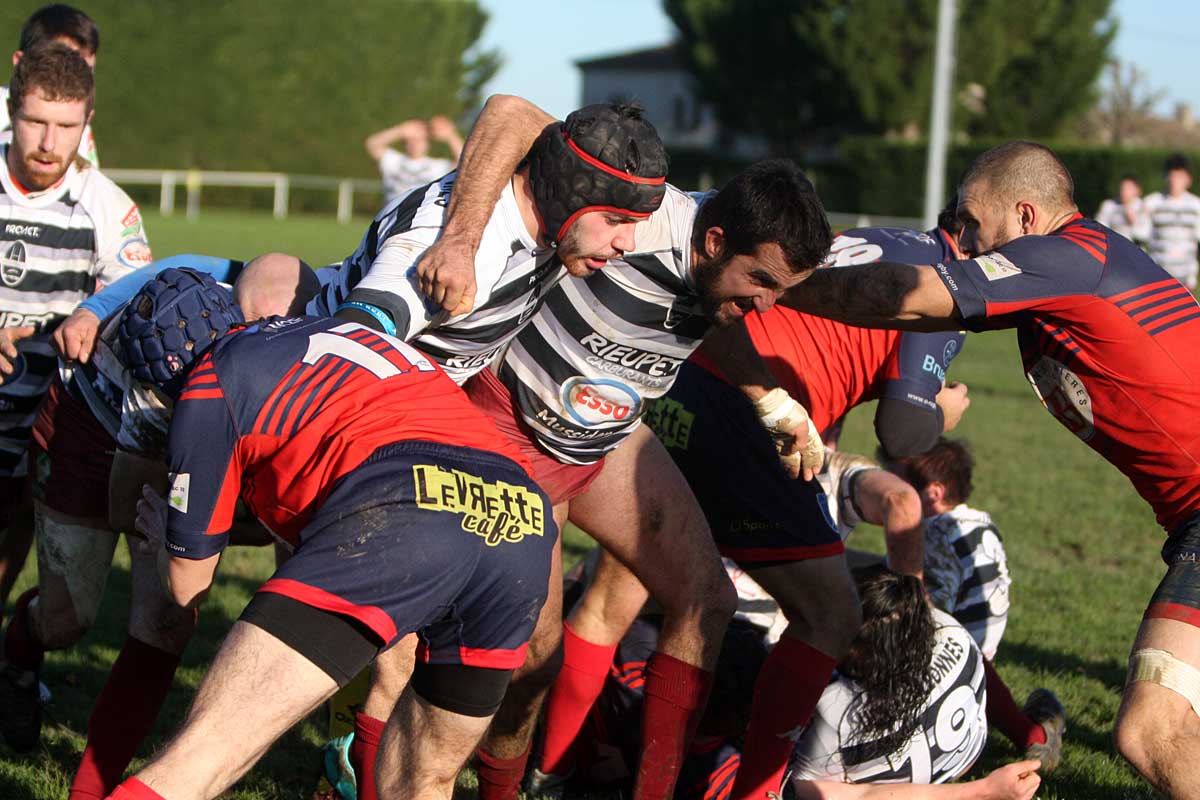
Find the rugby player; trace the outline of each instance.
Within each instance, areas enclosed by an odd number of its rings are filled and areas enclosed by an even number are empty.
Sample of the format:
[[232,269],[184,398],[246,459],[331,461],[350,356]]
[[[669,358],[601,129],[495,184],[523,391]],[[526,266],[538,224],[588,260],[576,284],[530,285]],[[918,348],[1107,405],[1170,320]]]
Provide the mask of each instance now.
[[390,783],[382,787],[388,797],[448,797],[459,767],[501,699],[543,602],[551,552],[557,535],[548,503],[518,453],[429,359],[401,341],[350,322],[281,317],[246,328],[229,294],[205,275],[168,269],[135,296],[121,318],[120,346],[136,377],[176,400],[166,449],[172,478],[165,498],[147,486],[137,525],[155,550],[173,599],[183,608],[196,608],[210,586],[240,494],[256,517],[295,549],[293,555],[256,594],[218,653],[179,735],[149,765],[114,791],[112,798],[212,798],[222,793],[254,763],[275,739],[369,663],[379,651],[412,630],[423,633],[418,669],[385,736]]
[[[33,426],[34,453],[39,465],[35,482],[39,567],[37,602],[28,605],[6,632],[5,649],[23,659],[8,665],[11,685],[0,684],[8,701],[0,727],[10,741],[37,742],[41,716],[34,675],[46,651],[68,648],[82,637],[96,618],[119,531],[133,531],[134,510],[144,482],[166,482],[166,466],[162,462],[172,404],[131,376],[117,342],[121,311],[150,275],[172,266],[184,266],[234,283],[234,297],[245,319],[298,312],[315,289],[316,277],[306,265],[287,257],[261,256],[243,270],[241,262],[187,255],[165,259],[127,276],[85,301],[54,333],[59,350],[75,354],[61,364]],[[128,635],[89,719],[87,744],[70,788],[70,800],[97,800],[112,791],[155,719],[169,689],[182,652],[194,630],[195,614],[181,611],[162,589],[153,559],[130,546],[132,589]],[[234,542],[260,544],[270,540],[260,526],[251,522],[234,530]]]
[[[799,798],[941,797],[976,798],[1031,797],[1038,784],[1036,759],[1010,765],[980,781],[931,787],[961,777],[978,757],[986,741],[987,723],[983,713],[984,689],[981,654],[963,627],[947,614],[928,608],[920,582],[876,566],[855,572],[865,624],[822,695],[812,722],[794,745],[790,755],[792,792]],[[745,749],[742,739],[752,702],[752,686],[767,657],[767,650],[777,639],[768,628],[772,614],[764,613],[763,590],[735,567],[730,571],[739,592],[739,618],[728,628],[717,669],[716,684],[674,796],[680,800],[728,800]],[[580,739],[580,778],[603,784],[630,773],[638,752],[637,710],[644,699],[645,662],[658,636],[659,618],[652,609],[641,614],[617,648],[599,700],[589,715]]]
[[1150,254],[1160,266],[1190,289],[1195,290],[1200,266],[1197,249],[1200,244],[1200,197],[1189,191],[1193,180],[1189,160],[1180,153],[1168,158],[1164,165],[1164,190],[1149,194],[1142,203],[1140,219],[1133,229],[1135,239],[1146,242]]
[[922,330],[1017,328],[1026,375],[1048,411],[1128,477],[1169,534],[1161,554],[1169,567],[1143,618],[1130,661],[1130,673],[1116,725],[1116,743],[1123,756],[1155,787],[1172,797],[1191,796],[1200,778],[1200,681],[1200,608],[1197,559],[1200,547],[1200,446],[1191,428],[1200,404],[1200,307],[1189,291],[1132,243],[1079,214],[1074,202],[1072,176],[1051,150],[1036,143],[1017,141],[989,150],[972,162],[959,185],[959,217],[964,226],[960,246],[972,259],[916,266],[889,262],[820,272],[788,292],[782,302],[799,310],[855,324]]
[[[731,598],[709,538],[700,548],[681,546],[681,537],[708,536],[701,512],[659,442],[639,423],[648,402],[668,390],[681,364],[713,325],[733,322],[749,309],[767,309],[785,287],[803,278],[824,256],[830,240],[828,224],[810,183],[791,162],[771,161],[747,169],[719,192],[698,197],[670,188],[662,208],[637,231],[637,248],[587,279],[568,279],[558,286],[494,368],[481,373],[464,387],[475,402],[490,412],[539,466],[571,481],[561,494],[543,481],[558,507],[602,544],[646,586],[671,619],[709,613],[708,627],[718,631],[725,624],[699,605],[705,597],[681,583],[680,557],[705,557],[704,570],[718,575],[709,596],[731,611]],[[530,738],[546,682],[559,668],[552,656],[563,637],[566,673],[590,688],[596,684],[596,664],[606,663],[632,616],[613,625],[603,613],[564,627],[548,608],[535,636],[536,652],[547,654],[544,668],[519,695],[517,682],[478,754],[483,798],[514,798],[527,762]],[[719,642],[711,632],[699,645],[683,638],[669,621],[649,675],[652,683],[665,678],[683,688],[667,697],[653,686],[647,706],[647,755],[641,759],[636,797],[668,796],[679,767],[688,721],[703,707]],[[486,206],[489,191],[502,187],[505,164],[495,157],[475,171],[477,193],[458,192],[456,209],[468,208],[464,230],[450,242],[471,241],[476,208]],[[501,128],[504,135],[526,147],[539,126],[516,119]],[[788,399],[772,412],[793,431],[800,406]],[[535,772],[530,791],[545,789],[544,777]],[[612,503],[614,496],[635,498],[629,507]],[[659,730],[657,719],[671,719],[671,727]],[[460,305],[442,295],[443,309]],[[816,436],[816,462],[823,452]]]
[[[84,12],[65,4],[57,3],[41,7],[27,19],[21,28],[17,50],[12,54],[12,62],[15,67],[25,53],[40,47],[55,44],[77,51],[94,72],[100,41],[99,31],[94,21]],[[79,156],[99,168],[99,162],[94,138],[89,122],[84,127],[77,151]],[[0,136],[13,126],[7,102],[10,87],[0,87]]]
[[[75,156],[94,101],[94,75],[81,56],[67,48],[52,45],[27,52],[15,66],[8,101],[14,125],[10,144],[0,144],[0,218],[0,278],[0,406],[0,480],[4,486],[0,524],[20,534],[23,528],[11,520],[27,502],[28,450],[31,427],[56,365],[51,340],[55,327],[100,284],[111,282],[149,261],[150,253],[137,207],[127,195],[96,169]],[[27,606],[33,596],[27,593],[17,607]],[[14,747],[31,747],[33,743],[16,741]],[[0,690],[7,682],[8,675],[0,675]]]
[[[367,153],[377,162],[384,188],[385,201],[389,202],[415,188],[435,180],[453,170],[465,143],[451,121],[442,115],[427,120],[411,119],[376,132],[367,137],[364,143]],[[428,155],[429,139],[444,142],[450,150],[451,159],[433,158]],[[391,147],[398,142],[403,142],[404,153]]]

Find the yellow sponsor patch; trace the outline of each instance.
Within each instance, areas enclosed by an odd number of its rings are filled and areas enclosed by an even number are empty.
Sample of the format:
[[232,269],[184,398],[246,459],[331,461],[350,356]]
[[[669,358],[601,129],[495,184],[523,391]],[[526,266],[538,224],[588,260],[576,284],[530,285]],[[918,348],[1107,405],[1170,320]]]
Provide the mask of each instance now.
[[543,536],[545,530],[543,500],[538,494],[522,486],[512,485],[501,481],[491,482],[471,474],[434,465],[413,465],[417,506],[423,509],[461,514],[463,530],[481,536],[489,547],[505,542],[517,543],[527,536]]

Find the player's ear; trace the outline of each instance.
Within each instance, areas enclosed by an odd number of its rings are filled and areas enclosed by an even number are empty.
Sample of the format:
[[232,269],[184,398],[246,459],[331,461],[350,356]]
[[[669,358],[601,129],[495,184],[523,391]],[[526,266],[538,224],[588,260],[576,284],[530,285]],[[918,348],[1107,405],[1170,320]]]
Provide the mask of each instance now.
[[725,246],[725,235],[722,227],[709,227],[705,233],[705,255],[710,258],[717,258],[724,252]]
[[23,55],[23,50],[17,50],[13,52],[12,59],[12,63],[14,67],[18,64],[21,59]]
[[1039,211],[1032,202],[1022,201],[1017,204],[1018,221],[1023,234],[1028,234],[1035,233],[1039,215]]

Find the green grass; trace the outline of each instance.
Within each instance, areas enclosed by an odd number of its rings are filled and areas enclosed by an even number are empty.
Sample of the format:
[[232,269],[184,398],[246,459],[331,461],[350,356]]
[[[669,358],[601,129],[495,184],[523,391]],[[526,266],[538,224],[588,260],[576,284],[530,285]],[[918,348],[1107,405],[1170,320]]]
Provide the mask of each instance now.
[[[1038,797],[1077,800],[1081,798],[1150,798],[1155,796],[1122,762],[1111,745],[1110,732],[1124,678],[1126,657],[1143,609],[1164,569],[1157,555],[1164,536],[1128,482],[1043,411],[1022,375],[1013,334],[997,333],[970,336],[964,353],[955,363],[953,376],[971,386],[972,405],[958,432],[973,442],[977,461],[973,504],[992,513],[1005,539],[1014,583],[1008,628],[997,658],[997,666],[1019,700],[1037,686],[1048,686],[1060,695],[1071,715],[1064,766],[1046,780]],[[48,656],[44,679],[55,694],[41,747],[32,756],[20,757],[0,746],[0,797],[54,800],[64,797],[84,740],[90,706],[123,639],[129,595],[128,558],[121,547],[98,624],[77,648]],[[268,250],[293,251],[315,264],[336,260],[354,248],[367,221],[341,226],[325,218],[295,218],[279,224],[268,217],[206,210],[197,223],[148,215],[147,226],[159,256],[188,251],[244,257]],[[230,550],[157,729],[142,754],[149,754],[177,724],[219,641],[254,589],[271,572],[272,556],[267,548]],[[316,784],[324,718],[316,714],[287,736],[227,797],[243,800],[307,800]],[[873,452],[870,405],[853,412],[842,443],[846,449]],[[976,775],[1019,755],[1003,737],[993,735]],[[567,562],[577,559],[589,543],[578,531],[567,533]],[[882,550],[877,529],[855,533],[854,546]],[[35,582],[32,562],[21,580],[18,591]]]

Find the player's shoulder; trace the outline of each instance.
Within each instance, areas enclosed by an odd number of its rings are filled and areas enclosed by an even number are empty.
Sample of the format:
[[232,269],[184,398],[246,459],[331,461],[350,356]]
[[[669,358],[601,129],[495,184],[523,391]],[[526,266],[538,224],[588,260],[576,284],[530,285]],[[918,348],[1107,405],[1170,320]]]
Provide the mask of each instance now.
[[838,267],[888,261],[918,265],[940,263],[949,257],[948,248],[936,230],[927,232],[895,227],[865,227],[849,229],[838,234],[834,239],[828,256],[822,266]]
[[687,192],[667,183],[661,205],[648,217],[637,224],[634,235],[636,254],[661,252],[675,250],[687,250],[691,240],[693,227],[698,207],[716,192]]

